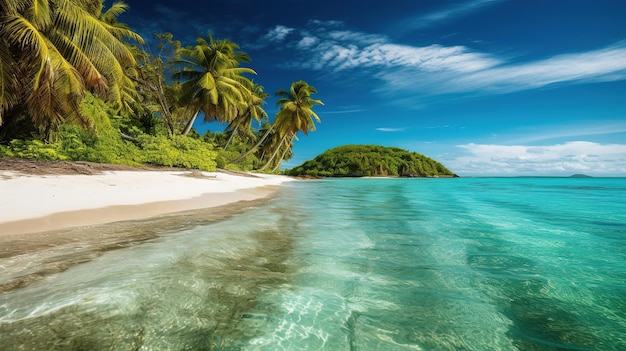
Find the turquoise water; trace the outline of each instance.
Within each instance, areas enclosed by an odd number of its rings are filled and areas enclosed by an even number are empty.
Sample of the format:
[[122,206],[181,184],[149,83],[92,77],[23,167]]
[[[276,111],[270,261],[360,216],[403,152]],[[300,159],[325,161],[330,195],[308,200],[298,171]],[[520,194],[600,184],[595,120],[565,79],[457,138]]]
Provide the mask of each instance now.
[[278,197],[262,206],[217,223],[189,225],[159,234],[158,240],[110,252],[29,285],[0,295],[0,344],[7,350],[33,349],[60,350],[556,350],[626,350],[626,178],[463,178],[459,179],[340,179],[298,182],[281,190]]

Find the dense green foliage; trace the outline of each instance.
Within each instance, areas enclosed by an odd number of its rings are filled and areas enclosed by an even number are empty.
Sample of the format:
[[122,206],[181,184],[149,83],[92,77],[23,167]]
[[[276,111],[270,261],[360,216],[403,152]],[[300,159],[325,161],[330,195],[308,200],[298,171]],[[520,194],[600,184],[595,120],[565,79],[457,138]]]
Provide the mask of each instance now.
[[217,152],[212,149],[210,145],[199,140],[184,136],[176,136],[169,138],[162,136],[153,136],[145,134],[138,137],[136,142],[125,141],[120,138],[109,138],[103,137],[94,139],[87,135],[81,130],[68,126],[73,132],[66,133],[61,141],[52,143],[45,143],[36,139],[26,140],[15,139],[7,146],[0,146],[0,156],[16,157],[37,160],[75,160],[139,166],[145,164],[159,166],[179,167],[213,172],[216,168],[216,160]]
[[[309,97],[318,91],[303,81],[294,82],[288,91],[280,89],[276,94],[279,98],[279,110],[272,124],[262,106],[269,95],[249,76],[257,73],[251,68],[242,65],[252,62],[236,43],[226,40],[216,40],[209,34],[208,38],[198,38],[194,46],[185,46],[170,33],[155,33],[159,45],[147,47],[142,38],[130,28],[116,19],[130,7],[119,0],[106,9],[104,0],[0,0],[0,129],[0,156],[18,157],[42,160],[76,160],[135,165],[147,164],[213,170],[217,167],[235,170],[260,170],[277,171],[284,160],[292,157],[293,142],[300,131],[305,134],[315,129],[314,122],[321,122],[312,108],[322,102]],[[208,122],[214,121],[225,125],[223,132],[209,132],[201,136],[192,127],[199,114]]]
[[[164,135],[152,135],[144,133],[134,125],[125,125],[124,120],[115,114],[100,100],[89,95],[83,100],[80,109],[91,115],[94,125],[89,129],[85,129],[75,124],[67,123],[60,125],[59,130],[50,137],[56,141],[46,143],[36,139],[14,139],[6,146],[0,146],[0,156],[18,157],[39,160],[75,160],[140,166],[146,164],[162,166],[179,167],[211,171],[215,170],[217,152],[213,151],[212,145],[190,137],[179,135],[168,137]],[[136,134],[136,139],[132,141],[122,139],[120,132],[124,128],[130,134]]]
[[430,177],[455,176],[452,172],[440,163],[430,158],[415,152],[410,152],[399,148],[374,145],[346,145],[329,150],[309,161],[288,171],[288,174],[295,176],[351,177],[372,176]]

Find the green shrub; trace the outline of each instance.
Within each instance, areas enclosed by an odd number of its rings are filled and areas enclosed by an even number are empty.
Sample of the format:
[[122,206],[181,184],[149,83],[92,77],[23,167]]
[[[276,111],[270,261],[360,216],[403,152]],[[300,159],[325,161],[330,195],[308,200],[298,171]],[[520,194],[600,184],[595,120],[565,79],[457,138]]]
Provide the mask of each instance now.
[[233,160],[239,157],[243,153],[239,151],[227,150],[221,150],[221,149],[217,151],[217,156],[216,160],[217,164],[217,168],[239,171],[249,171],[253,170],[258,162],[258,158],[253,154],[248,155],[242,160],[236,164],[229,164],[228,162]]
[[0,145],[0,158],[7,156],[8,157],[14,157],[12,152],[11,152],[10,148],[6,146]]
[[[86,128],[70,122],[63,123],[51,136],[52,143],[29,139],[15,139],[6,146],[0,146],[0,156],[17,157],[38,160],[77,160],[138,166],[144,164],[197,169],[205,171],[215,171],[217,154],[212,145],[199,139],[180,135],[170,137],[166,137],[161,123],[146,116],[142,121],[132,121],[116,116],[113,110],[100,99],[87,94],[80,105],[81,112],[91,123],[90,127]],[[136,141],[123,140],[120,133],[122,128],[126,134],[136,137]],[[238,155],[225,155],[223,160],[229,160]],[[159,134],[153,135],[143,134],[147,130]]]
[[180,135],[169,138],[162,136],[156,136],[142,135],[137,138],[141,149],[141,162],[156,165],[175,167],[191,168],[206,171],[214,171],[216,168],[216,160],[217,153],[209,148],[211,147],[200,140]]
[[58,143],[47,144],[38,140],[21,140],[17,139],[11,141],[7,155],[15,157],[37,160],[67,160],[69,157],[59,152],[60,144]]

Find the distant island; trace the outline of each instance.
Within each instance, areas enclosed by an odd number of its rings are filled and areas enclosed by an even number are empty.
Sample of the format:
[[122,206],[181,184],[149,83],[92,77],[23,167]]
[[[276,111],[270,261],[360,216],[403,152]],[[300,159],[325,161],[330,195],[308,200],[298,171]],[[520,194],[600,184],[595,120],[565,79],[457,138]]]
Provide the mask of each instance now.
[[459,177],[436,160],[434,160],[421,154],[394,147],[386,147],[378,145],[346,145],[328,150],[311,160],[307,161],[301,165],[287,171],[287,174],[294,176],[327,177],[445,177]]
[[591,178],[593,177],[588,175],[582,174],[574,174],[569,177],[571,178]]

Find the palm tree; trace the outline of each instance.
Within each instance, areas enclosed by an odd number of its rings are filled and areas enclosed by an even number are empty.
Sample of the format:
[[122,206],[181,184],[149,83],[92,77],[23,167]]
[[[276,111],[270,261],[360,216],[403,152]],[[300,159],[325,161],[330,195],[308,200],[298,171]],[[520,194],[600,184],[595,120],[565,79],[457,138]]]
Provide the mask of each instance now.
[[[317,90],[303,81],[293,82],[289,91],[279,90],[274,94],[280,98],[276,105],[280,108],[272,125],[258,141],[254,146],[234,160],[230,162],[234,164],[238,163],[264,143],[268,137],[276,138],[276,132],[280,137],[276,140],[270,140],[269,145],[273,148],[272,156],[260,170],[266,169],[274,159],[278,151],[286,141],[286,138],[293,138],[297,132],[301,131],[307,136],[309,131],[315,131],[315,125],[314,121],[321,122],[317,114],[311,109],[316,105],[323,105],[323,101],[310,98],[311,94],[316,94]],[[289,145],[293,145],[293,140],[290,140]]]
[[274,130],[274,124],[269,125],[268,123],[269,127],[268,128],[262,128],[259,132],[260,135],[263,131],[263,129],[265,130],[262,137],[249,149],[244,153],[235,159],[229,162],[229,163],[234,164],[236,164],[252,153],[257,150],[257,148],[263,144],[267,138],[271,135]]
[[252,121],[256,120],[259,124],[263,119],[267,119],[268,116],[266,112],[261,106],[265,103],[265,99],[270,96],[264,91],[264,87],[255,83],[250,93],[246,109],[242,114],[240,114],[233,119],[226,128],[225,131],[230,134],[229,138],[224,147],[225,151],[236,134],[250,135],[254,136],[251,130]]
[[183,132],[184,136],[188,133],[199,113],[204,112],[204,122],[217,121],[222,123],[231,121],[246,109],[253,82],[242,74],[257,74],[253,69],[238,66],[243,62],[251,62],[247,54],[237,51],[238,45],[228,40],[215,41],[210,35],[208,40],[198,37],[196,46],[181,49],[181,59],[176,63],[185,66],[183,70],[174,74],[174,80],[181,80],[182,97],[179,103],[189,108],[192,113]]
[[276,118],[276,122],[282,129],[293,133],[302,132],[307,136],[309,131],[316,131],[315,122],[321,123],[320,117],[311,109],[317,105],[323,105],[322,100],[312,99],[310,95],[318,93],[314,87],[303,81],[299,81],[292,83],[289,91],[282,90],[278,90],[275,95],[280,98],[276,106],[280,108]]
[[[292,137],[280,137],[279,133],[274,133],[266,144],[262,149],[262,153],[260,159],[262,160],[266,159],[265,163],[261,170],[265,169],[271,165],[273,166],[271,172],[276,172],[280,167],[283,160],[290,159],[293,154],[292,152],[294,144],[294,140],[298,140],[297,136],[293,135]],[[269,158],[265,159],[269,152],[270,153]]]
[[137,90],[135,78],[138,74],[138,69],[136,61],[136,54],[135,50],[136,46],[132,46],[125,42],[125,38],[134,38],[138,44],[143,44],[143,39],[133,32],[128,25],[118,22],[118,17],[129,9],[129,6],[120,0],[113,3],[109,9],[103,12],[104,0],[80,0],[83,1],[95,1],[96,5],[94,12],[102,22],[109,25],[109,29],[112,35],[125,45],[127,52],[125,53],[127,60],[118,60],[122,65],[116,68],[118,74],[123,72],[126,74],[120,74],[117,78],[109,82],[108,100],[113,102],[117,109],[129,112],[134,112],[134,105],[136,105]]
[[78,108],[85,89],[117,104],[118,108],[127,108],[135,86],[128,76],[135,65],[135,59],[124,42],[125,38],[143,42],[141,37],[126,27],[115,23],[114,19],[127,8],[122,2],[116,3],[110,12],[102,13],[102,0],[0,0],[0,57],[2,69],[0,73],[0,86],[2,90],[0,104],[0,124],[8,122],[6,117],[26,115],[45,138],[53,128],[70,116],[81,117]]
[[[304,81],[299,81],[292,83],[289,91],[282,90],[278,90],[275,95],[281,98],[276,102],[279,109],[274,122],[274,132],[280,140],[272,155],[260,170],[266,169],[274,160],[279,151],[287,144],[290,149],[293,144],[293,140],[297,133],[301,132],[308,136],[308,131],[316,131],[315,122],[321,123],[320,117],[311,109],[317,105],[323,105],[323,101],[311,98],[311,94],[316,94],[317,90]],[[278,165],[273,169],[278,169],[282,161],[282,157],[277,162]]]

